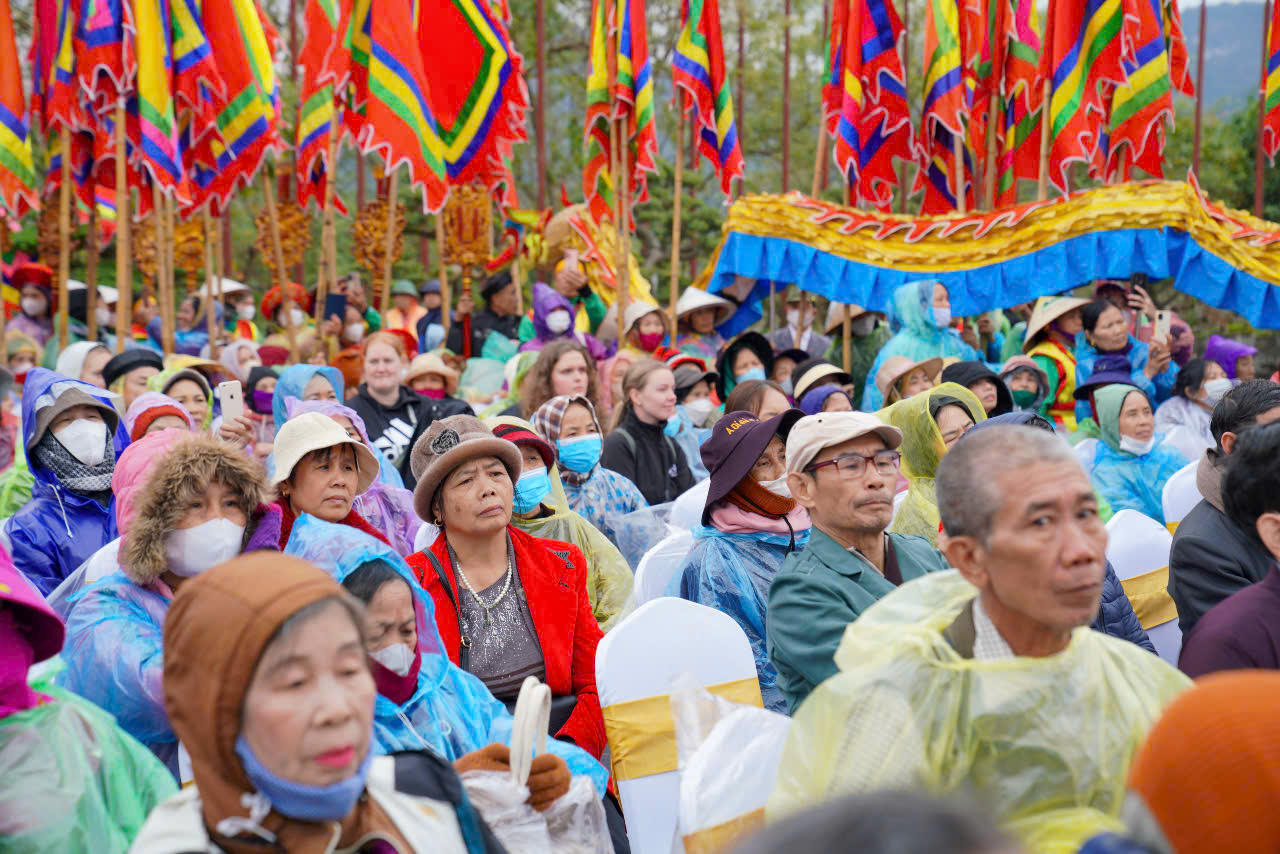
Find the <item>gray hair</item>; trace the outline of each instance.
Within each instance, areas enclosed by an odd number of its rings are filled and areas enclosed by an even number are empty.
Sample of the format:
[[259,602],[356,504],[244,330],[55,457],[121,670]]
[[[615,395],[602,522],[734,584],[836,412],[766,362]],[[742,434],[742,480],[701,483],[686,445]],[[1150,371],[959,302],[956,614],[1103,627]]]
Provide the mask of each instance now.
[[941,520],[946,533],[951,536],[974,536],[985,544],[991,532],[993,521],[1005,497],[1000,491],[998,484],[1001,475],[1041,462],[1068,462],[1079,465],[1070,447],[1062,438],[1043,430],[1019,425],[1003,425],[972,432],[957,443],[940,461],[936,475],[936,499]]

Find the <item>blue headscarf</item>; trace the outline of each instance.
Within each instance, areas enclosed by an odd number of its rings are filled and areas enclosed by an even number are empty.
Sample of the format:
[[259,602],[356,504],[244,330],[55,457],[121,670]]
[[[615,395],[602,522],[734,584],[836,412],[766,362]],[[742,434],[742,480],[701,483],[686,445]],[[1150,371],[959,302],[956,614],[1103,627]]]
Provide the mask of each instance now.
[[322,374],[333,386],[339,403],[344,402],[344,382],[341,374],[336,368],[306,364],[297,364],[285,368],[278,378],[272,400],[273,419],[277,430],[288,420],[286,399],[291,397],[303,400],[303,390],[316,374]]

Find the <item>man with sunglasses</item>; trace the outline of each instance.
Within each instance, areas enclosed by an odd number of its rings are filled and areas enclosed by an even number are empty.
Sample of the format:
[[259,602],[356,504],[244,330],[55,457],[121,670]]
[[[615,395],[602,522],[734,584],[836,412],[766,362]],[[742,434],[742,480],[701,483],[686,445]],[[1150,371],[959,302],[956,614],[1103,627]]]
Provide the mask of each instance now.
[[869,414],[858,412],[828,412],[802,418],[792,427],[786,446],[787,482],[793,498],[810,512],[812,527],[808,545],[786,558],[770,588],[766,628],[769,655],[778,672],[778,684],[792,713],[817,685],[838,671],[832,658],[847,626],[872,604],[904,582],[947,567],[946,559],[923,537],[885,532],[893,518],[893,500],[898,482],[900,431]]

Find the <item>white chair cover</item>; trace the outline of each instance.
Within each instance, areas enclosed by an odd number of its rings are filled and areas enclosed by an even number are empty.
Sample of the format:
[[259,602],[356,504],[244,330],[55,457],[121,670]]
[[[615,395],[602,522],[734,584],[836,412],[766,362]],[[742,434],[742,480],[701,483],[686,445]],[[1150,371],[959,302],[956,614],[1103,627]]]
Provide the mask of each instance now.
[[1171,531],[1202,499],[1196,481],[1196,475],[1200,457],[1196,457],[1195,460],[1176,472],[1166,481],[1162,494],[1162,503],[1165,520]]
[[[1110,538],[1106,554],[1121,581],[1136,577],[1168,566],[1172,537],[1167,529],[1157,521],[1132,509],[1123,509],[1115,514],[1106,525]],[[1161,658],[1176,667],[1182,640],[1177,618],[1149,629],[1147,633]]]
[[701,519],[710,487],[710,479],[708,478],[699,482],[682,494],[673,502],[668,521],[669,526],[677,530],[691,531],[695,528],[701,526]]
[[633,591],[633,597],[636,607],[662,596],[668,584],[693,546],[693,536],[688,530],[677,530],[660,541],[642,557],[636,570]]
[[[756,678],[755,662],[746,635],[731,617],[705,606],[676,598],[664,597],[646,603],[615,626],[597,648],[596,679],[601,707],[668,694],[677,675],[688,672],[703,686]],[[672,771],[634,779],[617,781],[623,810],[627,817],[628,835],[634,854],[685,854],[676,832],[680,787],[680,771]],[[615,741],[617,733],[608,733],[611,742]]]
[[1087,473],[1091,474],[1097,450],[1099,440],[1094,438],[1087,438],[1078,443],[1073,449],[1077,459],[1080,463]]
[[1187,425],[1178,425],[1167,432],[1162,444],[1175,448],[1189,460],[1198,461],[1206,449],[1214,445],[1205,438],[1204,434]]

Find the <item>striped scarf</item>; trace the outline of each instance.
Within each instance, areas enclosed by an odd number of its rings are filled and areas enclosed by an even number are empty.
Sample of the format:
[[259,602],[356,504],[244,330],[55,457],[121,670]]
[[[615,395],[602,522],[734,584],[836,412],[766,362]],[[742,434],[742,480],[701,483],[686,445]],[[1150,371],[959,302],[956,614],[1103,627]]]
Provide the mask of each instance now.
[[106,450],[103,460],[95,466],[86,465],[78,459],[57,440],[52,431],[47,431],[33,450],[33,457],[36,464],[49,470],[64,488],[71,492],[86,496],[105,504],[110,500],[111,484],[115,461],[115,455],[112,431],[108,430],[106,438]]
[[[536,410],[529,419],[531,425],[537,433],[550,443],[558,458],[558,449],[557,442],[561,433],[563,416],[569,407],[576,403],[585,407],[591,416],[597,431],[603,436],[603,431],[593,406],[586,396],[577,395],[573,396],[561,395],[550,399]],[[567,484],[578,486],[587,481],[595,469],[585,473],[577,473],[561,466],[560,474],[561,480]]]

